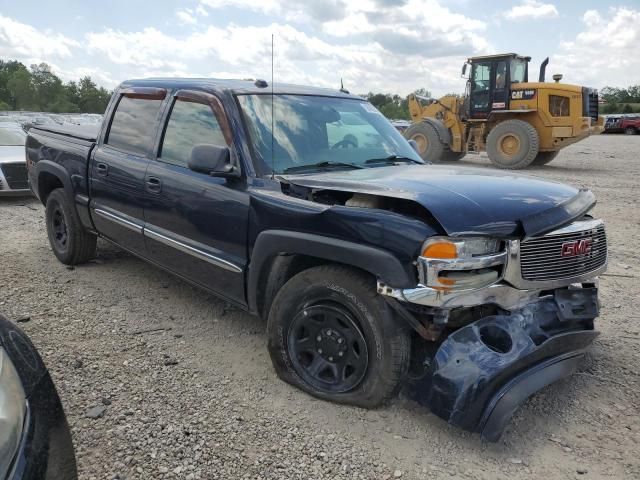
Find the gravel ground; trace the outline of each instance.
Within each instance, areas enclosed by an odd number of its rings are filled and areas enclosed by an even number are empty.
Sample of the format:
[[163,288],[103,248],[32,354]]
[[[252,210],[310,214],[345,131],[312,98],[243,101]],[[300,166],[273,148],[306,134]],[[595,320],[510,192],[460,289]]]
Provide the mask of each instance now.
[[[29,315],[30,321],[21,324],[43,355],[61,395],[72,428],[81,479],[129,478],[378,479],[389,478],[544,479],[640,478],[640,352],[640,266],[636,242],[640,242],[638,193],[640,137],[602,135],[565,149],[554,162],[529,173],[592,188],[600,199],[594,214],[607,219],[610,244],[610,268],[601,281],[603,307],[598,326],[602,332],[581,372],[538,393],[518,412],[499,444],[486,444],[475,435],[452,428],[424,409],[401,397],[383,409],[369,411],[318,401],[278,380],[268,358],[264,323],[101,241],[97,260],[72,270],[57,262],[47,243],[41,204],[32,199],[0,199],[0,310],[13,319]],[[489,167],[486,159],[470,155],[459,163]]]

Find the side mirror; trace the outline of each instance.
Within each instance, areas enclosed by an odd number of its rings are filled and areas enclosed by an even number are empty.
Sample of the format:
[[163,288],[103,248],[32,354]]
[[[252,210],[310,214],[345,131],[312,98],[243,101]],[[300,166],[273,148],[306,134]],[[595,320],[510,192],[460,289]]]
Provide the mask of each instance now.
[[416,141],[412,139],[409,139],[408,142],[414,150],[418,153],[420,153],[419,151],[419,147]]
[[466,63],[464,63],[462,68],[461,77],[465,77],[468,64]]
[[239,172],[235,166],[231,165],[230,158],[230,151],[228,147],[208,144],[201,144],[193,147],[191,153],[188,163],[188,168],[196,172],[203,173],[217,177],[235,177],[239,176]]

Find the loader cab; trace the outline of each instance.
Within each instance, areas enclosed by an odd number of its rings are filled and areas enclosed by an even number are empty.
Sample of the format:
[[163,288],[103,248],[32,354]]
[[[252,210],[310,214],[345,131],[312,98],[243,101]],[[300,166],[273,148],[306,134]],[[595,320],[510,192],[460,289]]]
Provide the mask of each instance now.
[[467,83],[467,95],[468,99],[466,117],[472,120],[479,120],[486,119],[493,110],[509,110],[510,91],[513,84],[528,82],[528,64],[531,57],[523,57],[512,53],[500,55],[476,57],[469,58],[463,68],[463,77],[469,70],[469,75]]

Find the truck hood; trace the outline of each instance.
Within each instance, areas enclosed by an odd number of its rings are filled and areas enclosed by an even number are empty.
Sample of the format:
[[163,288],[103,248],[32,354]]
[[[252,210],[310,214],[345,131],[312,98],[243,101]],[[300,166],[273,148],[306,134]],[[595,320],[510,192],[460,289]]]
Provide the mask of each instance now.
[[589,190],[576,188],[563,184],[511,173],[477,168],[456,168],[432,165],[407,165],[351,170],[343,170],[300,175],[288,175],[280,177],[281,181],[313,189],[358,193],[404,199],[416,202],[430,212],[448,235],[477,234],[488,234],[504,237],[530,237],[548,232],[584,215],[595,203],[595,197]]

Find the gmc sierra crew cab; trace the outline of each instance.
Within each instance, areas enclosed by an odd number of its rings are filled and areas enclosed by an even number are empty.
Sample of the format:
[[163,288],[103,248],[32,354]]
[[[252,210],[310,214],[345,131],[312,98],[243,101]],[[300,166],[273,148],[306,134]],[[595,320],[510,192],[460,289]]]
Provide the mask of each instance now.
[[597,277],[607,266],[607,243],[603,221],[588,215],[596,200],[589,190],[498,171],[425,164],[412,147],[370,103],[343,91],[246,81],[199,79],[148,79],[126,81],[115,90],[99,130],[42,126],[30,129],[26,149],[30,187],[46,207],[46,227],[53,252],[64,265],[80,264],[94,257],[98,236],[266,320],[269,352],[276,372],[284,380],[317,397],[367,408],[375,407],[394,397],[400,389],[447,421],[496,441],[515,409],[532,393],[575,370],[595,336],[594,321],[599,311]]

